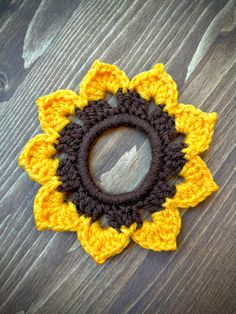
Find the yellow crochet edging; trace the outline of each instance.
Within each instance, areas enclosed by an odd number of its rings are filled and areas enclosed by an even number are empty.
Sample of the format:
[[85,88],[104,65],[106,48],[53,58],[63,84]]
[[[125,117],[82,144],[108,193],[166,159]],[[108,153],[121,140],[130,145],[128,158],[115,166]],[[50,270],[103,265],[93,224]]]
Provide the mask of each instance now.
[[212,139],[214,132],[214,127],[217,119],[217,115],[215,112],[211,113],[205,113],[191,105],[178,104],[178,106],[173,110],[168,110],[170,114],[173,114],[175,118],[175,123],[177,132],[182,133],[186,135],[184,142],[188,145],[183,151],[189,156],[194,155],[198,155],[203,152],[207,150]]
[[31,179],[43,185],[51,179],[56,173],[59,163],[59,158],[52,158],[56,154],[56,150],[53,145],[56,141],[55,137],[45,134],[39,134],[29,141],[23,150],[19,158],[19,165],[24,168],[27,172]]
[[180,231],[181,225],[181,218],[179,212],[176,208],[172,207],[169,205],[165,205],[165,209],[156,213],[152,214],[152,221],[144,221],[142,227],[136,230],[133,235],[132,238],[134,241],[144,248],[149,249],[156,251],[163,251],[176,250],[176,239]]
[[[23,167],[32,179],[43,185],[36,195],[34,205],[34,213],[36,225],[39,230],[50,229],[57,231],[73,231],[77,232],[79,240],[87,253],[99,264],[104,263],[106,259],[121,252],[132,239],[142,247],[156,251],[176,249],[176,239],[181,227],[181,219],[178,208],[186,208],[195,206],[218,188],[208,168],[198,155],[207,149],[212,139],[216,117],[216,113],[205,113],[191,105],[178,104],[178,94],[177,87],[171,76],[166,73],[163,64],[157,64],[149,71],[137,75],[130,82],[125,73],[116,66],[102,63],[97,59],[81,83],[79,95],[69,90],[61,90],[46,96],[40,97],[37,102],[41,127],[47,134],[39,134],[28,142],[19,158],[19,165]],[[115,94],[121,88],[125,93],[128,89],[137,91],[145,100],[154,99],[155,104],[164,104],[167,112],[175,117],[177,131],[186,135],[185,140],[187,146],[184,150],[187,161],[180,174],[185,181],[176,186],[177,191],[173,199],[166,199],[163,210],[152,214],[152,221],[145,221],[142,227],[138,229],[135,223],[130,228],[122,227],[120,233],[112,228],[103,228],[99,222],[92,223],[90,218],[79,215],[74,205],[70,202],[65,202],[64,194],[57,191],[57,187],[61,184],[56,175],[57,168],[59,163],[54,146],[57,142],[60,132],[70,121],[69,116],[74,114],[76,108],[82,109],[91,101],[102,99],[109,93]]]
[[165,104],[166,109],[171,107],[171,109],[176,108],[178,99],[178,94],[177,87],[174,81],[170,75],[166,72],[163,64],[157,64],[150,70],[139,74],[132,79],[130,83],[130,91],[134,90],[138,92],[141,97],[149,101],[153,98],[154,102],[157,104]]
[[34,214],[36,226],[38,230],[50,229],[56,231],[77,231],[80,223],[80,218],[77,211],[75,206],[70,202],[64,202],[64,194],[57,191],[57,187],[61,184],[57,177],[53,177],[50,181],[40,188],[35,198],[34,205]]
[[171,199],[167,199],[166,204],[174,206],[178,208],[187,208],[196,206],[214,192],[218,190],[218,186],[214,181],[211,173],[202,159],[198,156],[192,156],[187,162],[180,173],[180,176],[183,177],[184,181],[176,186],[176,192],[175,196]]
[[91,219],[81,216],[81,223],[78,229],[78,238],[81,244],[87,253],[92,256],[95,261],[99,264],[105,263],[106,259],[119,253],[123,251],[125,247],[130,243],[131,237],[133,233],[136,228],[136,223],[132,224],[129,228],[123,226],[120,233],[111,227],[106,228],[102,228],[99,222],[91,223]]
[[37,99],[36,104],[38,108],[40,122],[42,130],[49,134],[57,135],[70,121],[67,117],[74,114],[75,108],[80,106],[80,99],[78,95],[74,92],[69,90],[59,90],[51,94],[41,97]]
[[105,98],[106,93],[116,94],[120,87],[125,93],[129,87],[129,80],[125,73],[118,68],[117,66],[103,63],[98,60],[96,60],[82,81],[80,85],[80,93],[79,91],[80,103],[79,108],[82,109],[91,101],[99,100]]

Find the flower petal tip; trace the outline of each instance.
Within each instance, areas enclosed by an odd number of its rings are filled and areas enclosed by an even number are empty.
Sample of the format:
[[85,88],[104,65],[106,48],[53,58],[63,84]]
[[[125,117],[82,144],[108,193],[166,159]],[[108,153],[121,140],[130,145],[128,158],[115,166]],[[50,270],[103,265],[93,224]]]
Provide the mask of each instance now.
[[141,73],[140,73],[133,78],[130,83],[130,90],[134,90],[140,94],[142,98],[148,101],[153,99],[156,105],[161,104],[166,105],[167,110],[172,110],[177,106],[178,92],[176,84],[172,78],[165,70],[164,65],[160,63],[155,65],[151,70]]
[[214,180],[213,178],[212,187],[212,192],[215,192],[219,190],[219,186],[218,185]]
[[96,59],[93,63],[91,67],[92,68],[96,68],[94,67],[101,66],[102,64],[106,64],[104,63],[98,59]]
[[184,150],[187,156],[196,156],[202,153],[207,150],[212,139],[214,132],[214,128],[217,118],[217,112],[208,113],[204,112],[197,108],[192,105],[179,103],[177,107],[172,112],[175,118],[175,123],[176,129],[179,133],[183,133],[186,137],[185,138],[185,143],[187,146]]
[[20,154],[18,158],[18,165],[24,169],[25,167],[24,153],[24,149]]
[[216,123],[218,118],[218,114],[215,112],[211,112],[213,113],[209,113],[211,119],[213,124],[215,124]]
[[214,192],[218,190],[218,186],[214,180],[212,175],[210,171],[204,161],[198,156],[190,156],[188,161],[187,161],[180,174],[184,181],[176,186],[176,194],[172,199],[168,199],[168,205],[172,204],[174,206],[185,209],[194,207],[198,205],[199,203],[203,201]]
[[36,99],[35,103],[37,108],[38,108],[42,105],[44,96],[41,96],[43,97],[38,97],[40,98]]
[[155,64],[155,66],[153,68],[153,70],[158,71],[156,72],[161,73],[165,72],[165,67],[163,63],[159,63]]
[[52,178],[52,179],[40,188],[35,198],[34,203],[34,213],[36,226],[38,230],[52,229],[52,230],[60,232],[63,231],[77,231],[80,223],[80,217],[74,205],[70,202],[64,202],[64,194],[58,191],[57,188],[61,183],[56,176]]
[[89,102],[103,99],[107,93],[115,94],[120,88],[124,91],[127,91],[129,84],[129,80],[125,73],[121,70],[116,65],[104,63],[99,60],[95,60],[90,69],[82,81],[80,85],[80,89],[79,96],[83,101],[83,105],[81,108],[87,105]]
[[136,227],[133,225],[129,228],[125,227],[119,232],[111,227],[105,228],[102,227],[99,222],[91,223],[91,219],[83,216],[81,216],[81,224],[78,229],[77,234],[79,240],[81,244],[84,249],[98,264],[102,264],[109,258],[122,252],[130,242],[131,235]]
[[132,237],[133,240],[142,247],[148,249],[155,251],[163,251],[176,250],[177,246],[176,241],[177,241],[177,237],[180,231],[181,225],[181,218],[178,210],[171,207],[167,208],[167,203],[164,210],[157,212],[152,215],[152,221],[144,221],[143,226],[135,231]]
[[52,157],[56,154],[56,150],[54,146],[55,138],[46,134],[38,134],[28,142],[25,146],[18,159],[19,166],[25,169],[31,179],[43,185],[51,179],[56,173],[59,162],[59,159]]

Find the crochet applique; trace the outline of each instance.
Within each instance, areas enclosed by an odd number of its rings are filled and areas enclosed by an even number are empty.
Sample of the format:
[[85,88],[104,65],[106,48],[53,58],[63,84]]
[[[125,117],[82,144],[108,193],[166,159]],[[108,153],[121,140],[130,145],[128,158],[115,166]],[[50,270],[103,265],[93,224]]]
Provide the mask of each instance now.
[[[96,61],[81,83],[79,94],[66,90],[60,90],[37,100],[40,121],[44,134],[39,134],[28,142],[19,158],[19,163],[28,173],[31,178],[42,185],[35,198],[34,205],[35,222],[38,230],[51,229],[57,231],[76,231],[81,244],[97,263],[104,263],[106,259],[121,252],[128,244],[131,239],[144,248],[159,251],[176,249],[176,239],[181,227],[181,218],[178,209],[194,207],[218,188],[209,170],[199,155],[207,150],[212,138],[217,115],[213,113],[205,113],[191,105],[178,104],[178,94],[176,84],[166,72],[162,64],[157,64],[149,71],[139,74],[130,81],[125,74],[116,66]],[[150,168],[140,185],[131,192],[116,194],[109,194],[97,186],[90,174],[89,165],[89,155],[92,146],[100,135],[108,130],[120,126],[125,126],[138,129],[145,133],[149,139],[152,156]],[[114,94],[118,105],[112,108],[106,100],[106,93]],[[149,113],[148,106],[152,99],[157,106]],[[76,116],[82,121],[82,125],[72,121],[69,116]],[[184,135],[183,141],[178,143],[173,140],[180,134]],[[182,183],[173,183],[176,176],[182,177]],[[101,222],[102,217],[106,218],[108,226],[104,227]],[[151,220],[144,217],[145,211],[151,215]]]

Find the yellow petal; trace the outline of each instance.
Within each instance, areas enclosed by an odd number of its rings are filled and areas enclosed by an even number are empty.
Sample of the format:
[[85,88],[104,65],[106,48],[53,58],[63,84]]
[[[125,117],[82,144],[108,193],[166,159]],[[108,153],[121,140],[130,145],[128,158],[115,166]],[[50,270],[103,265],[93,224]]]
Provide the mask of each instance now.
[[174,81],[170,75],[166,72],[163,64],[156,64],[151,70],[139,74],[132,79],[130,83],[130,89],[138,92],[141,96],[143,98],[149,101],[153,98],[156,104],[162,104],[166,105],[166,108],[171,108],[177,105],[178,94],[177,87]]
[[133,224],[130,228],[122,227],[120,233],[111,227],[106,228],[102,228],[99,222],[91,223],[91,219],[81,216],[81,223],[78,230],[78,237],[84,249],[98,264],[104,263],[108,258],[117,254],[123,251],[125,247],[129,244],[130,238],[136,227],[136,224]]
[[176,238],[180,231],[181,223],[181,218],[179,212],[176,208],[170,206],[165,209],[158,212],[152,214],[152,221],[144,221],[142,227],[136,230],[133,235],[132,238],[135,242],[144,248],[149,249],[156,251],[163,251],[175,250],[177,246],[176,243]]
[[34,213],[36,226],[38,230],[51,229],[55,231],[77,231],[80,222],[80,218],[78,214],[75,206],[70,202],[64,202],[64,194],[57,191],[57,187],[61,184],[60,183],[57,177],[53,177],[48,183],[41,187],[37,194],[35,198],[34,205]]
[[118,89],[122,88],[125,93],[129,85],[129,80],[125,73],[118,68],[117,66],[103,63],[98,60],[96,60],[93,64],[91,68],[86,75],[80,85],[80,91],[79,95],[81,100],[81,104],[79,108],[81,109],[88,104],[89,101],[94,101],[102,99],[106,96],[106,92],[107,93],[115,94],[118,90]]
[[205,113],[191,105],[179,104],[176,110],[172,112],[175,116],[175,120],[176,130],[181,133],[184,133],[186,136],[184,142],[189,146],[183,150],[187,155],[197,155],[207,150],[212,139],[214,131],[214,126],[216,122],[217,116],[216,112],[210,113]]
[[183,177],[184,181],[176,186],[176,193],[173,199],[168,199],[166,203],[179,208],[184,208],[195,207],[199,203],[209,196],[209,195],[218,190],[218,186],[214,181],[211,173],[202,159],[198,156],[194,156],[189,160],[187,161],[179,175]]
[[56,150],[53,145],[56,141],[55,137],[45,134],[39,134],[29,141],[24,148],[19,158],[19,165],[25,169],[29,175],[31,179],[41,184],[44,184],[50,180],[56,173],[59,162],[59,158],[52,158],[56,154]]
[[68,90],[59,90],[51,94],[41,97],[37,99],[36,103],[38,107],[40,124],[43,130],[48,133],[54,133],[56,134],[62,130],[70,121],[67,117],[74,114],[75,107],[79,107],[79,102],[80,100],[78,96],[75,92]]

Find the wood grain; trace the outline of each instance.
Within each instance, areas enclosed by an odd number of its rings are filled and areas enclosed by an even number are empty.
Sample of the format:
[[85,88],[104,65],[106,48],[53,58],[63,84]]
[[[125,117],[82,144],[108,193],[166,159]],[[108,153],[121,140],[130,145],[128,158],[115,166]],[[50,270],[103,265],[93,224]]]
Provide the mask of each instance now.
[[[236,233],[235,200],[236,76],[236,28],[235,0],[195,0],[191,1],[129,0],[50,1],[44,0],[1,0],[0,5],[0,97],[1,131],[0,168],[1,177],[0,202],[0,295],[1,313],[204,313],[236,313]],[[162,62],[178,84],[180,102],[192,103],[206,111],[217,111],[219,117],[213,141],[209,150],[203,156],[221,189],[194,209],[184,213],[181,233],[178,239],[178,250],[173,253],[157,253],[145,250],[132,243],[123,253],[98,267],[82,249],[74,233],[36,232],[32,212],[34,197],[39,187],[17,166],[17,157],[27,141],[40,131],[36,108],[34,102],[37,97],[65,88],[76,90],[79,83],[96,58],[109,63],[115,63],[131,77],[152,67],[156,62]],[[122,185],[125,189],[136,186],[148,168],[150,160],[148,145],[143,148],[145,141],[141,134],[125,133],[120,130],[112,135],[105,135],[92,153],[92,165],[95,177],[106,188],[111,177],[117,176],[113,183],[113,192],[117,192]],[[129,169],[130,153],[134,158],[134,166],[142,170],[132,172],[128,186],[120,183],[118,174],[120,157]]]

